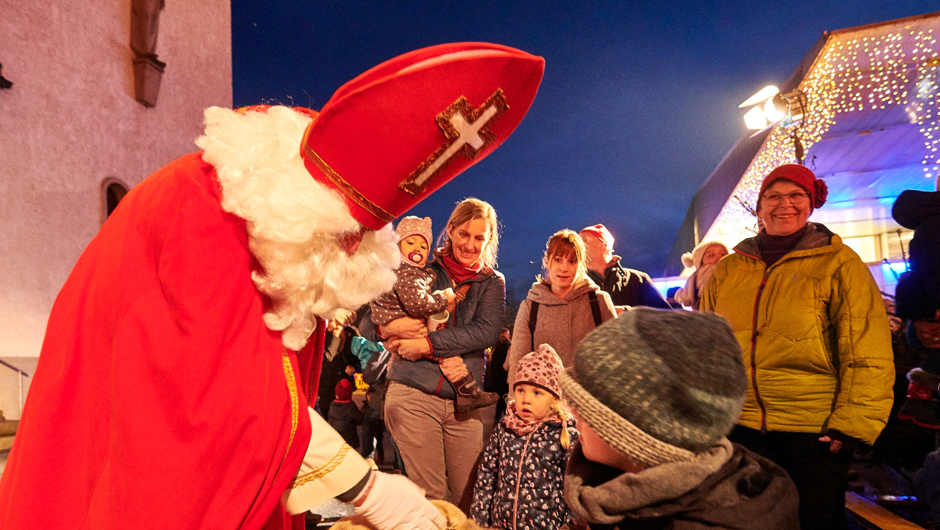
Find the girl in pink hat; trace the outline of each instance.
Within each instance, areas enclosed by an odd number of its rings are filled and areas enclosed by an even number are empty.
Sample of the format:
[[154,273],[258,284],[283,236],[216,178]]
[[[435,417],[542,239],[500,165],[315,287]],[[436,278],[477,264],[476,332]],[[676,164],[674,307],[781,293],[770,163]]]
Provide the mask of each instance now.
[[573,514],[564,501],[564,472],[571,449],[578,436],[575,423],[561,397],[559,378],[564,368],[560,359],[551,346],[543,344],[522,358],[515,373],[510,406],[491,437],[482,458],[474,491],[470,517],[481,526],[509,530],[520,528],[536,530],[554,530],[573,521]]

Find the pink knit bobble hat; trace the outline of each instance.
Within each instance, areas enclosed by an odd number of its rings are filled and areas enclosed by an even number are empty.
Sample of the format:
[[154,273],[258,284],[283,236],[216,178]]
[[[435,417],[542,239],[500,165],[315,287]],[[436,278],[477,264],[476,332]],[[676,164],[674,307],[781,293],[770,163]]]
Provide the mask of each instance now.
[[397,224],[396,231],[399,237],[399,242],[413,235],[418,235],[423,237],[430,247],[433,239],[432,228],[432,222],[430,217],[421,218],[414,216],[406,216]]
[[560,399],[562,393],[559,381],[560,374],[564,369],[563,363],[553,348],[547,344],[541,344],[537,351],[526,354],[520,361],[517,368],[513,388],[520,383],[532,384],[544,388]]

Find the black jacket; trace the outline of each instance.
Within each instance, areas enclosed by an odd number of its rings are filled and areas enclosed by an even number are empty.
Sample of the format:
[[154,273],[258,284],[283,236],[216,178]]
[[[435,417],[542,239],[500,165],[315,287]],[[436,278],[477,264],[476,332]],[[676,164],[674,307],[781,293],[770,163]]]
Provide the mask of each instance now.
[[656,288],[651,279],[646,273],[637,270],[621,267],[619,258],[615,258],[613,262],[607,268],[603,277],[592,271],[587,272],[591,279],[603,290],[609,294],[615,306],[643,306],[664,309],[671,309],[671,307]]

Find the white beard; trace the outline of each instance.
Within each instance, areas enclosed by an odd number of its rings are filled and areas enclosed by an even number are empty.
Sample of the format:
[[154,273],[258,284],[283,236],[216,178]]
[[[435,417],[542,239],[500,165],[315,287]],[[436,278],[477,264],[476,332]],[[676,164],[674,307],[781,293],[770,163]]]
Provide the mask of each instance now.
[[263,318],[267,328],[282,332],[282,343],[289,348],[297,351],[304,346],[316,326],[316,316],[329,320],[337,308],[354,310],[392,288],[400,261],[396,235],[388,225],[377,231],[367,231],[356,253],[348,257],[337,240],[336,235],[360,230],[361,226],[351,215],[342,195],[316,181],[307,171],[300,156],[300,142],[310,117],[279,106],[263,112],[237,113],[231,110],[215,107],[206,109],[206,133],[195,143],[204,150],[203,159],[215,167],[222,189],[222,209],[247,221],[250,251],[264,269],[252,276],[257,289],[271,300]]

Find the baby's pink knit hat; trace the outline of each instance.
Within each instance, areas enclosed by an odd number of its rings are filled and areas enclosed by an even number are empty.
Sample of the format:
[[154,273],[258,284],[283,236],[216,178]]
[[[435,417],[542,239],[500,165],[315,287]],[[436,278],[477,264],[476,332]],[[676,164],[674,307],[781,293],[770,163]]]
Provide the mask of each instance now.
[[433,240],[432,229],[432,220],[428,217],[421,218],[414,216],[406,216],[397,224],[396,231],[399,237],[399,242],[413,235],[418,235],[423,237],[426,241],[429,249]]

